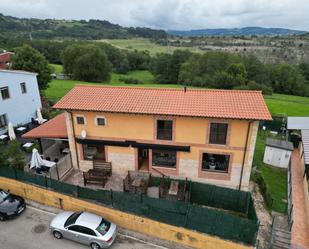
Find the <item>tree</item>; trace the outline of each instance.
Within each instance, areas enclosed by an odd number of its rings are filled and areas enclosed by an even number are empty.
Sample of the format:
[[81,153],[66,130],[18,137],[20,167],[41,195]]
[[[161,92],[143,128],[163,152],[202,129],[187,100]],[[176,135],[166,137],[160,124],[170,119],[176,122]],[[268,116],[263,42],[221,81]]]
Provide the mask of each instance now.
[[177,83],[180,70],[182,63],[183,63],[189,59],[192,55],[191,51],[185,50],[175,50],[172,54],[160,53],[162,54],[157,54],[152,63],[152,71],[155,76],[157,81],[160,83]]
[[274,91],[278,93],[290,94],[303,96],[307,94],[308,94],[307,89],[305,82],[306,83],[304,76],[301,74],[297,68],[291,65],[285,64],[277,64],[279,65],[272,66],[271,69],[271,80]]
[[19,169],[23,170],[23,169],[25,165],[25,155],[21,149],[19,141],[14,140],[10,141],[7,149],[6,152],[9,159],[9,165],[15,169]]
[[65,72],[72,75],[71,76],[73,79],[78,80],[96,82],[100,82],[110,80],[111,74],[111,64],[108,60],[106,55],[103,49],[98,46],[91,44],[81,45],[75,44],[65,49],[62,55],[63,63]]
[[51,75],[52,71],[45,57],[37,50],[28,45],[23,45],[23,46],[16,48],[14,56],[12,58],[12,68],[18,70],[24,70],[26,71],[38,73],[38,81],[39,89],[42,90],[46,89],[48,86],[48,84],[51,80]]
[[299,68],[301,72],[305,78],[308,83],[309,83],[309,64],[307,63],[302,63],[298,65]]
[[191,57],[188,60],[182,64],[180,70],[178,78],[178,83],[184,84],[187,85],[200,86],[201,84],[199,76],[200,74],[200,70],[199,55],[195,55]]
[[242,58],[244,59],[243,63],[244,63],[247,74],[248,80],[257,82],[259,84],[264,84],[269,85],[270,83],[270,73],[266,65],[261,62],[258,58],[252,55]]

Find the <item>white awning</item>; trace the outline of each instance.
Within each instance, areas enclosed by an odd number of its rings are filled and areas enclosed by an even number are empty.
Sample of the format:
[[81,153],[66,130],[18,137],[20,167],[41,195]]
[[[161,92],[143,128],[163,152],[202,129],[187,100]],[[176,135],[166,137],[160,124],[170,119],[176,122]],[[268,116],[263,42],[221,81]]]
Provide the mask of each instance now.
[[309,131],[309,117],[288,117],[287,122],[287,129],[292,130],[297,130],[308,129]]

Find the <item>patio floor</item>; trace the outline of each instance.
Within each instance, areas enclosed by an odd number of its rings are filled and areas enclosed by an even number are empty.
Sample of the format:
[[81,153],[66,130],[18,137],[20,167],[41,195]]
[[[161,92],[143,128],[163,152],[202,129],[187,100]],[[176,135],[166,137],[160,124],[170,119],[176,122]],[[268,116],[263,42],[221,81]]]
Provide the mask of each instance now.
[[291,167],[292,173],[292,188],[293,206],[294,204],[293,213],[293,221],[291,242],[292,246],[291,248],[296,249],[304,249],[309,248],[309,232],[307,220],[308,220],[308,215],[306,211],[304,199],[305,199],[305,195],[304,191],[303,182],[304,179],[302,170],[301,165],[299,150],[294,150],[292,156],[292,163]]
[[[110,190],[111,189],[115,191],[123,191],[123,177],[119,175],[115,174],[112,174],[112,176],[108,178],[108,180],[104,188],[97,184],[87,184],[86,186],[87,188],[96,189],[106,189]],[[74,169],[62,180],[67,183],[84,187],[84,184],[82,171],[75,169]]]

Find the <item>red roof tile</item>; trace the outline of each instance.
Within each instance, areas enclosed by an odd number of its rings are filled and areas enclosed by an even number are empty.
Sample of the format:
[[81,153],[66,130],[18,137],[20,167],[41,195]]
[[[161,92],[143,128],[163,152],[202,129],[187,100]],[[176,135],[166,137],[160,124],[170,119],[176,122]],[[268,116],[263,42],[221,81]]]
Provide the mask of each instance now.
[[46,122],[37,127],[22,135],[23,138],[68,138],[66,124],[65,118],[65,114],[63,113]]
[[264,100],[262,93],[258,91],[232,90],[208,90],[187,89],[185,92],[184,89],[149,88],[133,87],[115,87],[84,85],[77,85],[66,95],[58,102],[54,106],[53,108],[71,110],[80,110],[110,112],[144,114],[169,115],[221,118],[261,120],[270,120],[272,119]]

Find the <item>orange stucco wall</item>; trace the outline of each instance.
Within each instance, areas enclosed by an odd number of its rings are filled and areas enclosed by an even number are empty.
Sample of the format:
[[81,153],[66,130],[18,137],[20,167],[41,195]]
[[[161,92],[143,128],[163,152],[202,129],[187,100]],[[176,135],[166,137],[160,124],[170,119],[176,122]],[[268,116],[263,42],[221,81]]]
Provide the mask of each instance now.
[[[85,117],[86,121],[85,125],[81,125],[74,123],[75,135],[80,135],[82,130],[86,130],[89,137],[127,139],[131,139],[154,140],[155,132],[155,118],[151,115],[135,115],[129,114],[107,113],[83,112],[73,112],[73,118],[77,115],[81,115]],[[211,119],[202,118],[180,117],[175,117],[175,140],[172,142],[181,143],[186,143],[199,144],[203,145],[207,143],[206,139],[207,137],[208,129]],[[227,122],[231,124],[230,132],[229,147],[244,147],[245,143],[248,121],[232,120]],[[105,117],[107,122],[106,126],[100,126],[96,125],[95,119],[97,116],[101,116]]]
[[[125,140],[132,140],[143,143],[154,143],[187,146],[190,146],[190,152],[177,152],[177,165],[175,169],[160,167],[155,167],[163,173],[173,176],[187,177],[193,180],[201,180],[205,182],[236,188],[239,184],[241,176],[241,169],[244,157],[247,132],[249,121],[241,120],[233,120],[213,119],[189,117],[170,117],[174,122],[174,132],[172,141],[160,141],[156,139],[156,120],[159,116],[149,115],[138,115],[115,113],[105,113],[76,111],[72,113],[75,133],[75,137],[80,137],[82,130],[86,130],[88,139]],[[118,172],[124,174],[127,170],[138,169],[137,149],[112,146],[105,146],[106,154],[108,160],[112,160],[115,168],[121,170]],[[222,154],[226,154],[230,155],[230,161],[229,172],[224,176],[225,173],[207,173],[201,172],[201,154],[204,152]],[[211,122],[223,122],[228,124],[227,145],[217,145],[209,144],[209,130]],[[248,159],[245,165],[247,174],[244,185],[248,187],[251,167],[250,159]],[[96,125],[96,117],[102,117],[106,118],[106,126],[100,126]],[[79,150],[79,159],[84,165],[82,168],[86,170],[91,166],[88,161],[84,161]],[[76,116],[83,116],[85,119],[85,125],[80,125],[76,123]],[[249,141],[251,141],[251,136],[256,136],[251,127]],[[250,144],[248,151],[254,151],[254,145]],[[149,150],[149,163],[151,166],[151,150]],[[150,167],[149,170],[155,173]],[[80,150],[81,146],[76,146]]]

